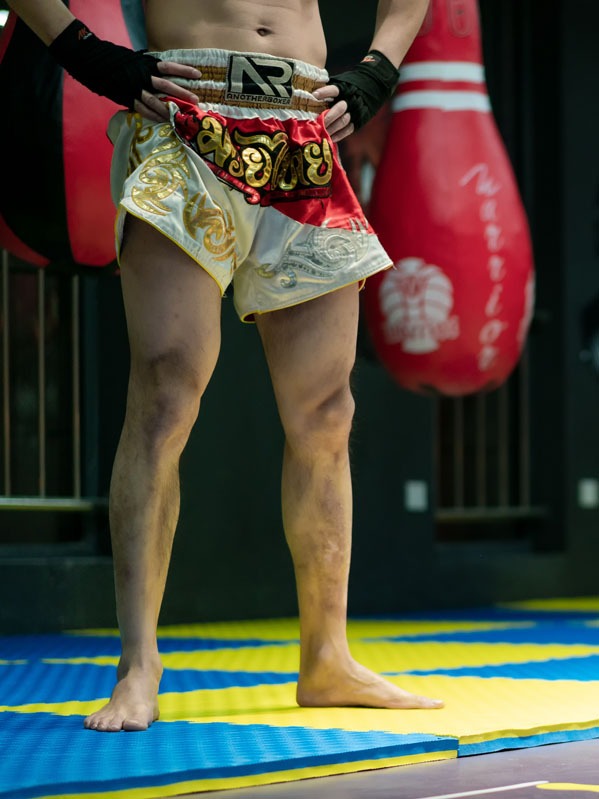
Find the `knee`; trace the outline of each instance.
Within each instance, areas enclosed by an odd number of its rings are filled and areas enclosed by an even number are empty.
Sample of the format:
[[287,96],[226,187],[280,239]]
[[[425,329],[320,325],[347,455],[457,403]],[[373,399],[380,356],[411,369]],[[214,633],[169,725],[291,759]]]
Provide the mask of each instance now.
[[184,355],[176,351],[170,351],[145,360],[132,365],[127,411],[127,422],[135,428],[146,449],[151,450],[173,449],[180,452],[185,445],[198,414],[200,401],[205,385],[197,371],[193,368]]
[[288,443],[296,450],[312,453],[316,451],[335,454],[346,450],[352,425],[355,403],[349,385],[331,390],[314,402],[297,405],[284,425]]

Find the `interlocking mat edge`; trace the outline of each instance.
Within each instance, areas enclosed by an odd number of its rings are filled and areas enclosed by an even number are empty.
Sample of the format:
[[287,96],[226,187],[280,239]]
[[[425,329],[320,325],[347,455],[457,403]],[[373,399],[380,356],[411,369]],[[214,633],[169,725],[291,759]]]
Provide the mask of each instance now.
[[444,698],[445,708],[432,711],[403,711],[360,708],[298,708],[294,696],[299,656],[297,620],[272,620],[170,627],[160,630],[160,647],[165,667],[160,696],[161,719],[144,733],[100,734],[83,729],[83,718],[104,704],[114,683],[120,645],[115,630],[80,631],[55,635],[0,637],[0,796],[12,799],[107,797],[111,799],[142,799],[295,780],[558,742],[599,738],[599,598],[582,598],[378,619],[352,619],[348,631],[353,655],[361,662],[411,692]]

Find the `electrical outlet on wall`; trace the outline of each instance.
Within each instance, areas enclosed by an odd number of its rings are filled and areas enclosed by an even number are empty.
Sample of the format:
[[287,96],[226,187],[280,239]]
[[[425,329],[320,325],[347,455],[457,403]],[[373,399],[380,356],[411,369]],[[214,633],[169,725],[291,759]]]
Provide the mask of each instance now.
[[404,502],[406,510],[413,512],[425,512],[428,508],[428,485],[425,481],[411,480],[404,483]]
[[578,506],[585,509],[595,509],[599,507],[599,480],[590,478],[584,478],[579,480],[578,485]]

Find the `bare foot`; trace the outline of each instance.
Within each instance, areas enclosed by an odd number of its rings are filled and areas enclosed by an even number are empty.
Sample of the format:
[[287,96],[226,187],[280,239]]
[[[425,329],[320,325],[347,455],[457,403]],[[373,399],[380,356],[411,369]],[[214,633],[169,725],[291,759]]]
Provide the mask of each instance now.
[[137,668],[132,668],[126,671],[119,666],[119,677],[109,702],[100,710],[87,717],[84,721],[85,728],[103,732],[134,731],[142,731],[147,729],[159,716],[157,696],[161,673],[162,669],[151,668],[147,669]]
[[436,709],[444,706],[443,701],[412,694],[396,686],[382,677],[349,658],[343,663],[319,662],[306,673],[300,673],[297,690],[297,702],[301,707],[340,707],[345,706],[402,709]]

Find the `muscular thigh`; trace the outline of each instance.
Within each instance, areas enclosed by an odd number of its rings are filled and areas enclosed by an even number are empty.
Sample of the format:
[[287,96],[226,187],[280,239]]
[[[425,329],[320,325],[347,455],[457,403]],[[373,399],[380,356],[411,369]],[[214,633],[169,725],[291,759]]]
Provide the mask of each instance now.
[[220,344],[220,290],[212,278],[180,249],[148,224],[132,217],[128,217],[126,235],[121,258],[121,277],[133,371],[145,364],[170,358],[184,363],[186,369],[195,372],[202,382],[207,382],[216,361]]
[[260,315],[256,319],[268,363],[279,408],[283,418],[300,406],[306,408],[317,407],[337,391],[343,390],[347,386],[355,360],[359,305],[358,286],[355,284],[293,307]]

